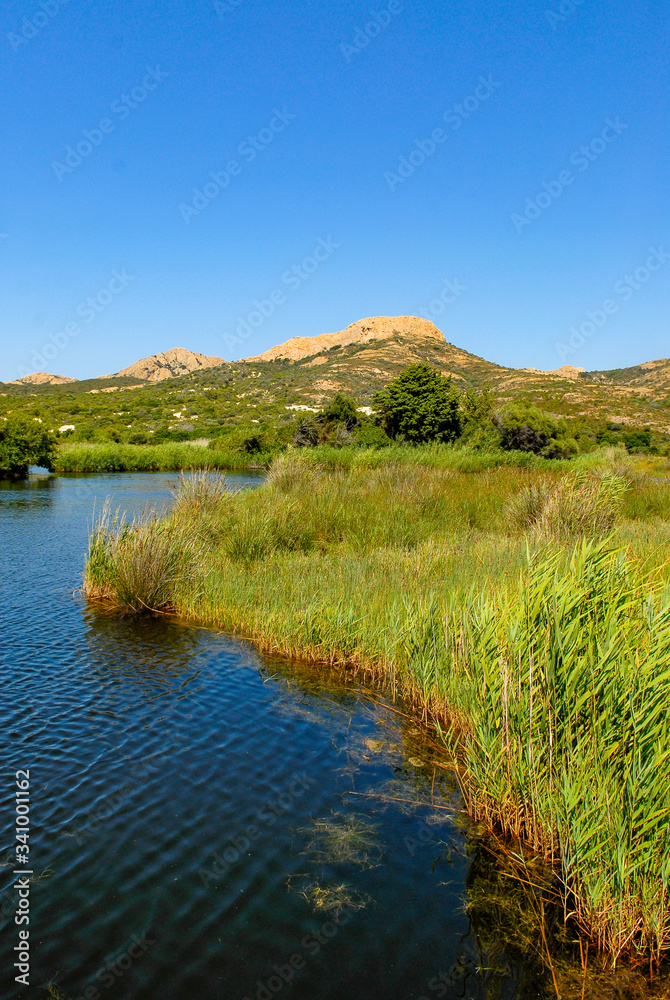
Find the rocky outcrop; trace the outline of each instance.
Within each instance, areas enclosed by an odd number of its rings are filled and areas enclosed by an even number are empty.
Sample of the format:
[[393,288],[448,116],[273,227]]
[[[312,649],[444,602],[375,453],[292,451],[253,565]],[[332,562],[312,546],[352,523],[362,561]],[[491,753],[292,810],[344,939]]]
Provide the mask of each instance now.
[[287,359],[294,361],[330,350],[335,346],[363,345],[376,341],[392,339],[396,333],[407,339],[417,342],[433,342],[444,346],[445,338],[433,323],[423,318],[410,316],[401,316],[391,317],[380,316],[363,319],[351,324],[345,329],[336,333],[322,334],[309,337],[295,337],[257,356],[245,359],[249,361],[261,361],[279,359]]
[[103,376],[110,377],[129,376],[153,383],[169,378],[177,377],[198,370],[219,366],[227,363],[223,359],[213,356],[207,356],[180,348],[175,348],[159,354],[142,359],[112,376]]
[[27,375],[10,383],[16,385],[42,385],[47,384],[54,385],[78,382],[78,380],[73,378],[41,372]]

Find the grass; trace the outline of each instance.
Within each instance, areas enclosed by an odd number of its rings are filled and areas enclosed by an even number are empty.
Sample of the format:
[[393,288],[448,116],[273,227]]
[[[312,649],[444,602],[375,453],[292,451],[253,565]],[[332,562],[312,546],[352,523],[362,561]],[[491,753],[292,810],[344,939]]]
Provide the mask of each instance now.
[[[94,533],[86,577],[87,592],[128,610],[156,607],[251,637],[268,651],[366,670],[412,701],[450,749],[470,813],[493,829],[516,837],[544,855],[557,872],[565,914],[613,967],[623,958],[656,966],[670,947],[670,743],[666,708],[670,695],[670,601],[666,555],[670,534],[670,485],[654,482],[645,473],[662,474],[661,461],[624,459],[616,449],[575,462],[491,468],[471,474],[438,463],[334,464],[328,455],[286,453],[272,464],[265,487],[233,495],[213,476],[194,477],[183,487],[167,520],[120,527],[103,522]],[[182,563],[162,557],[163,545],[189,554]]]
[[[570,462],[541,459],[531,453],[496,449],[485,451],[465,445],[433,444],[415,447],[398,445],[380,448],[353,446],[342,447],[322,446],[284,453],[287,457],[294,456],[296,461],[315,469],[330,470],[372,469],[400,464],[424,468],[447,469],[459,472],[473,473],[499,468],[525,469],[552,473],[571,468],[597,468],[603,464],[607,450],[588,453]],[[195,442],[167,442],[154,445],[111,443],[75,443],[59,444],[54,467],[55,472],[102,473],[106,472],[175,471],[191,469],[251,469],[268,467],[280,451],[281,445],[267,452],[248,453],[225,446],[204,446]],[[659,469],[668,470],[668,460],[659,458],[649,458]],[[624,461],[625,450],[611,448],[609,452]]]
[[101,473],[108,472],[147,472],[215,468],[236,469],[259,468],[267,464],[269,457],[262,455],[249,455],[242,452],[173,442],[155,445],[141,445],[106,443],[100,444],[73,443],[60,445],[53,468],[57,472]]

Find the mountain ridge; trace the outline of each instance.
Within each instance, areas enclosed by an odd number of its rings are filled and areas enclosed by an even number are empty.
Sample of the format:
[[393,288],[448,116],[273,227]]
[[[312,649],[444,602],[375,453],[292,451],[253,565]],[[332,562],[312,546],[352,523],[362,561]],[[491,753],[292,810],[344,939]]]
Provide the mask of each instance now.
[[490,386],[498,405],[504,406],[515,400],[533,403],[557,415],[646,426],[670,435],[670,359],[657,359],[626,368],[588,372],[571,364],[547,371],[530,368],[511,368],[488,361],[450,343],[439,329],[426,318],[407,316],[362,318],[339,332],[307,338],[292,338],[260,354],[234,362],[178,348],[144,358],[112,375],[81,381],[40,373],[4,385],[3,395],[56,395],[122,392],[158,384],[167,386],[163,395],[202,389],[223,389],[240,416],[252,406],[319,407],[337,391],[352,395],[360,403],[369,405],[375,393],[412,362],[425,362],[444,372],[462,389]]

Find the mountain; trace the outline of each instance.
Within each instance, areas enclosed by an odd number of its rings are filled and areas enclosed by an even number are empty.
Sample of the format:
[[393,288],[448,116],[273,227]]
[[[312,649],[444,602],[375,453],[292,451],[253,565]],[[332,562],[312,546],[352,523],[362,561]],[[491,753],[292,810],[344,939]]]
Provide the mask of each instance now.
[[653,395],[670,394],[670,359],[660,359],[623,369],[597,371],[588,373],[589,378],[602,382],[606,381],[617,385],[625,385],[637,388],[640,392],[648,392]]
[[215,367],[226,364],[223,359],[212,356],[207,356],[181,348],[175,348],[162,353],[142,359],[111,376],[104,376],[104,378],[131,377],[143,380],[147,382],[158,382],[170,378],[178,377],[198,370]]
[[75,383],[77,379],[59,375],[49,374],[42,372],[32,373],[10,383],[14,385],[57,385],[71,383]]
[[[70,409],[66,399],[90,400],[90,420],[96,419],[105,395],[145,388],[160,406],[144,417],[139,430],[156,431],[159,412],[168,426],[185,418],[169,410],[174,396],[177,406],[189,401],[189,414],[197,401],[196,414],[189,419],[205,432],[222,422],[248,420],[254,424],[265,416],[302,408],[319,408],[338,391],[353,396],[359,405],[370,406],[375,393],[412,362],[426,362],[450,376],[461,389],[490,386],[499,407],[516,400],[531,403],[559,416],[642,427],[670,436],[670,359],[659,359],[628,368],[590,372],[568,364],[551,371],[511,368],[490,362],[450,343],[433,323],[418,316],[378,316],[359,320],[339,332],[293,338],[261,354],[234,363],[177,348],[141,360],[112,376],[81,381],[40,373],[3,386],[2,396],[22,396],[27,401],[34,396],[59,398],[55,426],[77,422],[77,408]],[[123,421],[124,405],[115,402],[121,432],[130,429]]]
[[443,346],[445,339],[443,335],[432,322],[421,318],[408,316],[388,317],[380,316],[363,319],[351,324],[343,331],[306,337],[295,337],[257,356],[245,359],[249,361],[284,359],[294,361],[326,352],[337,346],[343,347],[353,344],[362,345],[377,341],[387,340],[397,334],[409,339],[417,344],[424,342],[436,342]]

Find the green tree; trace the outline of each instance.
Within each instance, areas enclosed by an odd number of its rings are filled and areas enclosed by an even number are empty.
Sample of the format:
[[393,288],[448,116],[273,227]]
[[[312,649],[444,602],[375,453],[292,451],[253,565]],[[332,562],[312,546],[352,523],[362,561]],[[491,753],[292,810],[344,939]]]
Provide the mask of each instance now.
[[495,414],[494,421],[502,437],[501,445],[505,449],[527,451],[548,458],[566,458],[578,451],[578,447],[574,438],[570,437],[567,422],[563,419],[559,419],[533,405],[523,404],[516,404],[509,407],[501,414]]
[[30,465],[38,465],[51,469],[55,457],[56,447],[56,440],[54,435],[41,427],[36,421],[27,421],[13,416],[4,421],[0,421],[0,477],[23,478],[27,476]]
[[461,422],[459,409],[460,395],[451,383],[451,378],[443,376],[439,371],[424,363],[416,363],[408,366],[400,375],[374,396],[373,404],[379,415],[381,423],[389,437],[417,444],[433,441],[445,442],[452,441],[461,434]]
[[349,431],[359,423],[359,414],[357,413],[355,400],[341,393],[337,393],[330,402],[324,409],[322,415],[326,424],[337,425],[342,425]]
[[462,399],[462,405],[464,429],[472,429],[479,428],[490,429],[492,425],[493,415],[494,394],[488,385],[484,385],[479,393],[473,387],[467,390]]

